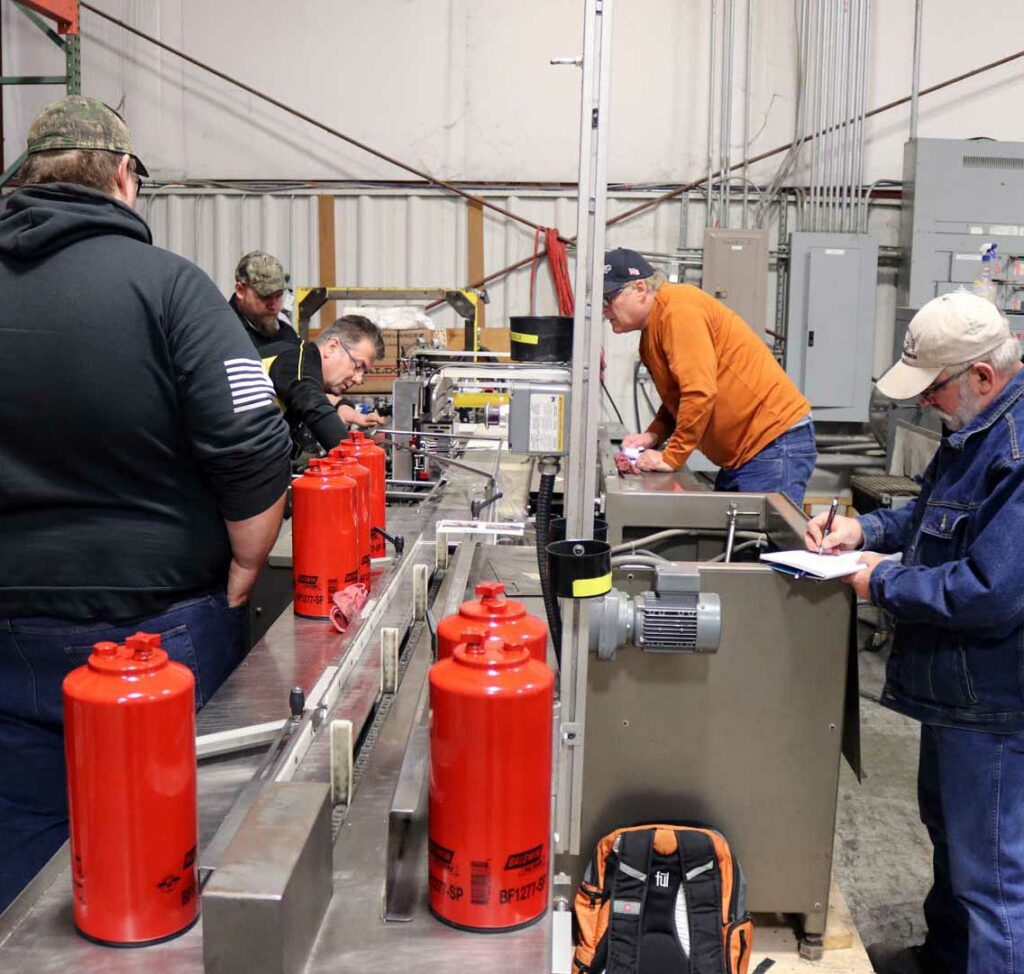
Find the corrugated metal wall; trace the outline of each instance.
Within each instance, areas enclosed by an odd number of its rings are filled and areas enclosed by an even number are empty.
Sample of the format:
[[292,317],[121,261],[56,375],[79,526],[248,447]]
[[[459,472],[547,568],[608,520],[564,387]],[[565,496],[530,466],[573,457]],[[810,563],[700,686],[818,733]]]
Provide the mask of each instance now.
[[[308,191],[266,194],[168,187],[144,193],[139,208],[153,229],[155,243],[195,261],[228,294],[238,256],[252,249],[263,249],[280,257],[291,273],[294,285],[320,284],[325,278],[318,264],[318,196]],[[467,282],[467,205],[464,200],[442,195],[388,190],[362,191],[335,191],[335,212],[337,283],[354,286],[458,286]],[[681,204],[674,200],[611,231],[610,246],[627,245],[670,252],[679,247]],[[485,271],[493,272],[532,254],[534,247],[534,230],[485,209],[484,226]],[[497,204],[542,226],[556,226],[565,237],[575,234],[576,202],[574,195],[536,194],[487,196]],[[488,318],[492,325],[504,324],[509,316],[529,311],[529,267],[489,286]],[[554,313],[555,307],[549,272],[542,264],[536,289],[538,313]],[[618,213],[647,197],[642,194],[624,194],[609,201],[609,213]],[[691,229],[698,245],[702,223]]]
[[[280,257],[297,287],[322,283],[319,263],[318,195],[312,191],[262,193],[167,186],[144,193],[138,207],[153,229],[155,243],[192,260],[209,273],[226,296],[231,292],[237,259],[248,250],[263,249]],[[382,190],[334,190],[337,284],[356,286],[450,286],[467,284],[467,202],[436,193]],[[679,245],[683,203],[674,200],[612,229],[608,246],[631,246],[650,251],[673,252]],[[518,194],[487,194],[495,203],[542,226],[555,226],[566,238],[575,234],[576,196],[549,191]],[[534,253],[534,230],[485,209],[484,224],[484,261],[487,274],[498,270]],[[530,270],[528,266],[488,286],[487,325],[505,326],[510,315],[530,313]],[[632,372],[638,335],[607,339],[608,358],[607,383],[621,410],[632,412]],[[553,314],[557,308],[547,264],[541,263],[536,279],[536,314]],[[616,214],[653,195],[635,192],[609,198],[609,215]],[[696,204],[689,222],[688,245],[699,245],[703,227],[703,206]],[[439,327],[454,327],[462,323],[451,309],[442,307],[431,313]],[[574,273],[570,250],[570,274]]]
[[[294,286],[320,285],[318,195],[310,190],[264,193],[170,187],[145,192],[138,208],[152,225],[156,243],[192,260],[208,272],[226,296],[232,289],[234,268],[239,256],[252,249],[263,249],[280,257],[290,271]],[[439,194],[392,189],[352,190],[334,190],[336,283],[351,286],[451,286],[467,284],[467,205],[464,200]],[[608,247],[626,246],[650,252],[672,254],[679,246],[700,247],[703,238],[704,206],[700,200],[687,204],[675,199],[610,229]],[[539,191],[519,194],[487,194],[494,202],[543,226],[554,225],[567,238],[575,233],[576,201],[573,195]],[[488,274],[533,254],[534,230],[486,210],[484,220],[484,262]],[[633,371],[639,335],[612,336],[607,329],[604,341],[608,362],[606,382],[629,426],[633,421]],[[529,265],[488,286],[487,325],[505,326],[510,315],[530,313]],[[876,328],[876,370],[884,369],[891,359],[894,277],[880,273]],[[872,209],[872,228],[885,244],[896,244],[898,210],[888,207]],[[547,263],[541,263],[536,288],[536,314],[552,314],[557,310]],[[634,191],[609,198],[609,215],[616,215],[652,195]],[[462,323],[451,309],[444,306],[431,313],[438,327],[456,327]],[[774,273],[769,280],[769,321],[774,311]],[[687,279],[696,282],[699,275],[692,271]]]

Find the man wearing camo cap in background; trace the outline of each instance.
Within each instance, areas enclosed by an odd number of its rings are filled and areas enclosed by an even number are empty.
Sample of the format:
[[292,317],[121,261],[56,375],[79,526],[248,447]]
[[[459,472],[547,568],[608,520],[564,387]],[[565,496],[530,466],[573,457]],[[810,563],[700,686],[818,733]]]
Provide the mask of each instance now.
[[260,350],[266,345],[282,341],[299,342],[298,336],[282,309],[289,278],[281,263],[276,257],[261,251],[253,251],[246,254],[239,260],[235,273],[235,287],[229,303],[245,327],[255,347]]
[[[290,346],[301,346],[301,341],[282,308],[285,294],[290,278],[277,258],[262,251],[251,251],[239,260],[235,273],[235,290],[229,302],[244,325],[249,336],[268,369],[267,360],[275,361],[275,371],[270,373],[276,384],[278,375],[286,364],[297,366],[288,373],[295,382],[300,371],[297,364],[303,360]],[[383,424],[384,420],[376,411],[363,413],[350,401],[328,393],[325,400],[320,394],[318,379],[314,397],[318,409],[325,401],[335,408],[338,417],[346,426],[369,427]],[[329,449],[344,435],[343,428],[329,414],[325,422],[330,428],[328,447],[323,433],[314,438]],[[305,450],[316,451],[316,445],[312,439],[306,438],[293,426],[293,438],[304,445]],[[299,411],[293,405],[288,412],[289,422],[295,421]],[[308,425],[310,429],[322,427],[321,423]],[[283,396],[281,401],[288,401],[289,397]]]
[[0,410],[9,420],[0,425],[0,821],[0,912],[64,842],[68,826],[64,769],[61,686],[66,673],[85,662],[97,641],[119,642],[138,630],[161,634],[165,651],[194,672],[196,705],[203,705],[248,651],[245,604],[279,529],[289,474],[289,435],[254,347],[210,279],[188,260],[153,246],[150,228],[134,209],[144,168],[122,118],[97,99],[72,95],[46,107],[31,124],[21,188],[0,200]]

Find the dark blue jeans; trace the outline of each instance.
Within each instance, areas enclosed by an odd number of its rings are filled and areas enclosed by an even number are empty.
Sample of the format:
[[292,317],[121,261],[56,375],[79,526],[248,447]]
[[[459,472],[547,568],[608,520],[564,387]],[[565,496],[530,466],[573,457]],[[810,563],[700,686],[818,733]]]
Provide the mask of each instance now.
[[196,679],[196,709],[207,701],[245,655],[246,609],[229,609],[223,593],[193,599],[177,604],[159,615],[123,626],[74,624],[54,619],[0,619],[0,913],[67,839],[68,828],[63,741],[62,682],[67,673],[86,662],[95,641],[118,641],[137,631],[158,632],[170,657],[189,667]]
[[716,476],[715,490],[726,492],[782,492],[798,507],[802,506],[808,479],[813,471],[817,458],[813,425],[809,422],[786,431],[744,464],[732,469],[722,468]]
[[1024,734],[1000,735],[924,724],[921,733],[918,794],[921,817],[932,839],[934,880],[924,905],[928,931],[924,950],[932,965],[951,974],[1024,974]]

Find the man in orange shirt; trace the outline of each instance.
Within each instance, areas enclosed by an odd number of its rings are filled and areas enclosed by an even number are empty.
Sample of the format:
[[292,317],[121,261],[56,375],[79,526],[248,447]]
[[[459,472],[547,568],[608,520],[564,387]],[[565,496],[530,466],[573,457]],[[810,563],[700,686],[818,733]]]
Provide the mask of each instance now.
[[714,483],[716,491],[783,492],[799,507],[817,456],[809,404],[771,354],[764,342],[731,310],[695,286],[670,284],[638,252],[620,248],[605,254],[603,311],[616,335],[642,330],[639,353],[661,397],[661,407],[646,431],[624,437],[622,447],[643,449],[629,466],[640,471],[671,471],[681,468],[696,447],[721,468]]

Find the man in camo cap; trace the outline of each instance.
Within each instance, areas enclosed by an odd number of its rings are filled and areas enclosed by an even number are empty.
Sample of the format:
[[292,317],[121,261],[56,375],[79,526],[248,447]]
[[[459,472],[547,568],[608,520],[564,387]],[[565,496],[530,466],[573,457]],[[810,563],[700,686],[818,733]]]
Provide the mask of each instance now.
[[80,95],[72,95],[51,104],[38,115],[30,127],[27,140],[28,157],[53,150],[100,150],[129,155],[132,172],[139,177],[149,177],[148,170],[135,154],[129,129],[119,114],[98,99]]
[[196,705],[204,704],[248,652],[245,604],[279,530],[289,476],[290,437],[255,349],[207,275],[190,261],[153,245],[150,227],[134,208],[143,167],[123,119],[97,99],[75,95],[46,106],[31,125],[20,187],[0,200],[0,414],[21,420],[0,424],[0,854],[0,913],[67,838],[68,818],[63,749],[61,686],[66,673],[85,662],[94,642],[122,642],[137,630],[161,634],[165,651],[194,672]]
[[235,289],[229,303],[245,327],[258,351],[268,344],[283,341],[298,343],[298,337],[282,310],[285,292],[289,282],[289,277],[278,258],[261,251],[253,251],[246,254],[239,260],[235,273]]

